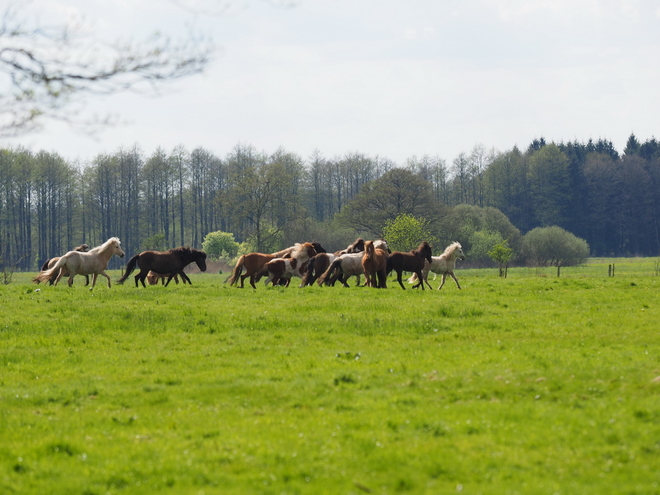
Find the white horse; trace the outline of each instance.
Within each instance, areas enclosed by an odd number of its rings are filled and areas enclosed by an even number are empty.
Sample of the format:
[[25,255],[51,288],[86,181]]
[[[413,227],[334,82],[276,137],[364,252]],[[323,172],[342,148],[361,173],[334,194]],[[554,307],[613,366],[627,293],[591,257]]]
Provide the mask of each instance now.
[[54,266],[47,270],[40,272],[34,280],[36,282],[44,282],[50,279],[53,274],[59,272],[53,285],[57,285],[65,270],[59,270],[64,266],[69,274],[68,281],[68,285],[72,286],[75,275],[88,275],[92,274],[92,282],[90,290],[94,288],[98,274],[103,275],[107,280],[108,287],[111,287],[111,281],[109,276],[105,271],[111,257],[115,254],[123,258],[125,254],[120,245],[120,240],[116,237],[112,237],[101,245],[94,248],[87,252],[71,251],[62,256]]
[[350,286],[347,283],[347,279],[354,275],[358,277],[358,286],[360,275],[364,274],[364,270],[362,263],[363,252],[344,254],[334,259],[327,269],[316,281],[320,286],[324,284],[332,285],[338,278],[346,288]]
[[[422,272],[424,282],[432,289],[431,285],[428,281],[428,276],[429,272],[442,275],[441,283],[437,290],[442,288],[445,282],[446,276],[449,275],[453,278],[458,288],[461,289],[460,285],[454,273],[456,259],[465,260],[465,256],[463,252],[460,242],[452,242],[440,256],[432,256],[431,264],[426,260]],[[418,279],[416,274],[408,279],[408,283],[415,283]]]

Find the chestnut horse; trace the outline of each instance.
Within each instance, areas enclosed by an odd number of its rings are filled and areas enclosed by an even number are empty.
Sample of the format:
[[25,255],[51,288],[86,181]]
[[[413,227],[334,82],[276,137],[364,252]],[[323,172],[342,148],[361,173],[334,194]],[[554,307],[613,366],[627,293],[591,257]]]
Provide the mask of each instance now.
[[111,257],[115,254],[123,258],[125,254],[120,245],[120,240],[116,237],[112,237],[101,245],[94,248],[87,252],[71,251],[62,256],[52,268],[41,272],[35,277],[34,281],[38,283],[48,281],[55,273],[59,273],[54,283],[56,287],[64,272],[63,267],[69,272],[68,283],[69,287],[72,286],[75,275],[92,275],[92,283],[90,290],[94,288],[97,278],[99,274],[107,278],[108,287],[111,287],[111,279],[105,271]]
[[188,247],[178,247],[164,252],[152,251],[145,251],[132,257],[127,264],[125,274],[117,282],[122,285],[136,267],[140,267],[140,272],[135,275],[135,284],[137,288],[140,281],[146,289],[145,280],[150,270],[158,273],[169,274],[167,282],[165,284],[166,287],[175,275],[179,274],[184,282],[192,283],[183,270],[188,264],[195,262],[201,271],[206,271],[206,252]]
[[[60,257],[53,257],[53,258],[46,260],[41,267],[41,272],[51,268],[59,261]],[[87,244],[83,244],[73,249],[73,251],[83,252],[87,252],[91,249]],[[53,285],[59,273],[54,273],[52,277],[49,280],[49,285]],[[89,276],[85,274],[86,281],[85,286],[89,285]],[[68,276],[69,274],[66,268],[63,268],[64,271],[63,276]]]
[[386,284],[388,259],[388,254],[385,250],[378,248],[374,248],[374,241],[366,241],[364,254],[361,261],[363,267],[366,280],[366,284],[365,285],[376,288],[387,288]]
[[420,286],[424,289],[424,284],[422,276],[422,272],[425,265],[425,261],[431,262],[432,256],[432,251],[431,247],[427,241],[423,241],[416,250],[409,252],[395,252],[390,255],[387,261],[387,271],[388,275],[394,269],[397,273],[397,280],[403,290],[405,290],[402,280],[402,271],[414,272],[418,277],[420,281],[412,288],[416,288]]

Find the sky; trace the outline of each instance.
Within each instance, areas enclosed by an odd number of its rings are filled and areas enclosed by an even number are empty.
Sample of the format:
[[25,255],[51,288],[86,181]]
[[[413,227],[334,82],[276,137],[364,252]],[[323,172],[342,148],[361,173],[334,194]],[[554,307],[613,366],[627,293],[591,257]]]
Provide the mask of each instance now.
[[0,141],[0,146],[22,145],[88,163],[95,156],[138,144],[147,157],[159,147],[169,151],[179,144],[191,150],[201,146],[222,158],[238,145],[250,145],[270,155],[280,147],[308,159],[315,151],[330,159],[357,152],[403,164],[412,157],[437,156],[451,164],[456,157],[479,146],[504,152],[516,146],[524,150],[534,138],[557,142],[608,139],[621,152],[631,132],[641,141],[659,136],[660,114],[660,3],[646,0],[93,0],[34,0],[24,5],[23,14],[52,24],[76,22],[94,36],[109,40],[122,39],[142,40],[155,31],[177,38],[192,30],[211,39],[217,48],[205,73],[164,85],[157,96],[127,93],[87,101],[86,112],[102,115],[112,113],[122,122],[92,137],[61,123],[48,123],[39,132]]

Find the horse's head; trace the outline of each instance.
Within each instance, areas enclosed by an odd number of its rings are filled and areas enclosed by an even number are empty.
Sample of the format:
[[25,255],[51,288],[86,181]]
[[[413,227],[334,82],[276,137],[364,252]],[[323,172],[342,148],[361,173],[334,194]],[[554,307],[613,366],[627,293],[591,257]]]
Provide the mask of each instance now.
[[326,253],[326,251],[319,242],[314,241],[310,244],[312,244],[316,252],[316,254]]
[[204,272],[207,268],[206,263],[207,254],[203,251],[197,251],[196,253],[197,255],[195,259],[195,261],[200,270],[200,271]]
[[304,247],[306,249],[307,255],[307,259],[309,259],[317,255],[318,254],[313,244],[311,243],[306,243],[305,242]]
[[461,260],[465,260],[466,258],[462,249],[462,245],[458,242],[454,242],[452,245],[454,246],[454,250],[453,252],[455,257]]
[[425,259],[430,263],[432,262],[432,249],[430,245],[427,241],[423,241],[420,245],[418,249],[419,252],[421,252]]
[[364,242],[364,250],[365,256],[370,257],[374,256],[375,248],[374,242],[369,240]]
[[363,238],[358,238],[358,239],[348,246],[347,247],[345,251],[347,253],[355,253],[364,251],[365,242]]
[[122,258],[126,255],[125,254],[121,247],[121,243],[119,239],[115,237],[116,238],[112,238],[112,246],[113,254],[115,254]]

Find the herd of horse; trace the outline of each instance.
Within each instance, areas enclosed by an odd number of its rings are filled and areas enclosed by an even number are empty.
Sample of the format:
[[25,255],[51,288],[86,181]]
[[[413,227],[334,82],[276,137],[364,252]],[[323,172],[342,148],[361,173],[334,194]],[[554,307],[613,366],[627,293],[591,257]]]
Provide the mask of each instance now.
[[[391,251],[384,240],[366,240],[359,238],[344,249],[330,254],[317,242],[303,242],[272,254],[252,253],[241,255],[226,282],[233,286],[239,283],[243,289],[246,278],[255,290],[256,283],[265,277],[265,284],[288,286],[293,277],[302,278],[300,287],[312,285],[333,285],[338,281],[348,288],[347,280],[354,275],[361,285],[360,277],[364,274],[365,286],[376,288],[387,288],[386,282],[389,274],[394,271],[400,287],[405,290],[402,278],[403,272],[411,272],[412,276],[408,280],[416,288],[432,287],[428,280],[429,272],[441,275],[442,279],[438,289],[442,288],[448,275],[452,277],[460,290],[460,285],[454,273],[456,260],[464,260],[465,256],[460,243],[452,242],[440,256],[432,256],[432,247],[425,240],[414,250],[407,252]],[[91,250],[86,243],[61,256],[48,260],[42,265],[40,273],[33,279],[35,283],[46,282],[56,286],[62,277],[68,277],[68,285],[72,286],[75,275],[84,275],[88,286],[90,274],[92,278],[90,290],[94,288],[99,274],[106,278],[108,287],[112,287],[110,277],[105,271],[113,254],[123,258],[125,254],[118,238],[113,237]],[[188,247],[180,247],[164,251],[147,250],[133,256],[128,262],[124,274],[116,283],[123,284],[135,270],[140,270],[134,277],[136,287],[146,287],[145,280],[152,286],[160,281],[166,286],[174,279],[178,285],[180,276],[183,283],[193,284],[183,269],[194,262],[201,271],[206,271],[206,252]]]

